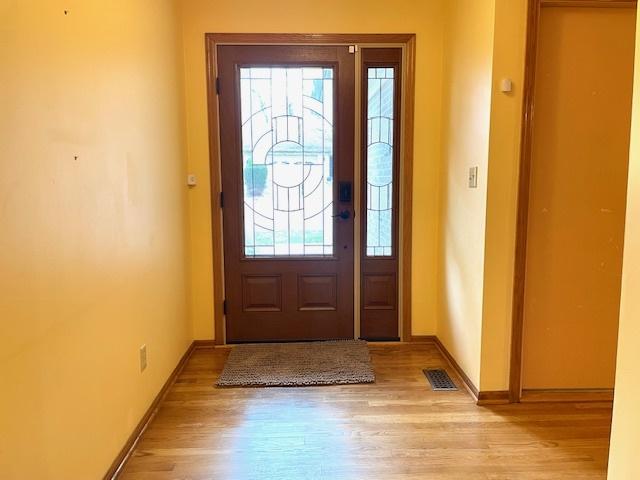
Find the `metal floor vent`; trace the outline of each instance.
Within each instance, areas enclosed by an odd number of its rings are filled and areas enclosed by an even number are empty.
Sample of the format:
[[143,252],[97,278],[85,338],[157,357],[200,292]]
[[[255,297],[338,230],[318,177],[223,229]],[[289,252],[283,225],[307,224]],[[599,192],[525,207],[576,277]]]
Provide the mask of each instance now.
[[423,372],[431,385],[433,391],[454,391],[458,390],[455,384],[444,369],[424,369]]

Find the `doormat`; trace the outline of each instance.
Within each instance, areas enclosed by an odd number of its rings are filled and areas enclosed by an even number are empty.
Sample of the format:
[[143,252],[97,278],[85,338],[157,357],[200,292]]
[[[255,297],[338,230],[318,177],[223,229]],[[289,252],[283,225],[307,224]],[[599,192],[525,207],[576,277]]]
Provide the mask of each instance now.
[[235,346],[231,351],[222,373],[217,382],[218,387],[255,387],[328,385],[372,383],[375,379],[367,343],[361,340],[344,340],[340,341],[306,342],[300,343],[244,344]]

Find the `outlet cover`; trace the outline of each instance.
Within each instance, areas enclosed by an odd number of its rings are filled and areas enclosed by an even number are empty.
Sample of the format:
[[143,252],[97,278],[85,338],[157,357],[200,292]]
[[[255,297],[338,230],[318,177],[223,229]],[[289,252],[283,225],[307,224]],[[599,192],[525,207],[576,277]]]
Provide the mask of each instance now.
[[142,345],[140,348],[139,352],[140,368],[140,372],[142,372],[146,369],[147,365],[147,350],[146,345]]

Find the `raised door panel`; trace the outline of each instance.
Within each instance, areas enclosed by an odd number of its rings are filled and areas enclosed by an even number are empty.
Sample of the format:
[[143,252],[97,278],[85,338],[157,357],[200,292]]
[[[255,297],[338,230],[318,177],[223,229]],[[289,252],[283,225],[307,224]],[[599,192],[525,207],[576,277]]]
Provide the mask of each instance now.
[[298,307],[300,311],[315,310],[336,310],[337,306],[337,275],[300,275],[298,278]]
[[242,289],[243,311],[248,312],[278,312],[282,310],[282,280],[280,275],[243,275],[242,280]]

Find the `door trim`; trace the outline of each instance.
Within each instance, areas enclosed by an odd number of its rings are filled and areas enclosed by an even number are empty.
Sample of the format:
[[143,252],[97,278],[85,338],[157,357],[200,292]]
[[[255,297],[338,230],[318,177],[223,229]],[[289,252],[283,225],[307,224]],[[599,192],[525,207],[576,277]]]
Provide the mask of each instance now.
[[637,8],[637,0],[528,0],[526,45],[521,132],[521,139],[517,201],[516,233],[512,301],[512,324],[509,381],[509,399],[511,403],[519,403],[522,398],[523,325],[524,321],[525,274],[526,266],[528,224],[533,126],[535,108],[534,101],[535,74],[538,45],[540,12],[541,8],[558,7]]
[[[411,276],[413,161],[415,69],[415,34],[256,34],[234,33],[206,33],[205,37],[210,177],[213,263],[213,288],[215,344],[222,345],[226,343],[225,332],[225,321],[215,321],[224,318],[223,304],[224,298],[224,257],[221,200],[221,160],[219,134],[219,106],[216,88],[217,69],[216,46],[225,44],[240,45],[338,45],[391,46],[402,47],[404,52],[403,66],[402,125],[400,205],[400,270],[399,293],[401,300],[400,311],[401,339],[407,341],[411,340]],[[360,142],[356,131],[356,154],[360,147]],[[354,331],[359,332],[359,323]],[[358,162],[357,154],[353,161]],[[359,275],[359,271],[353,275]]]

